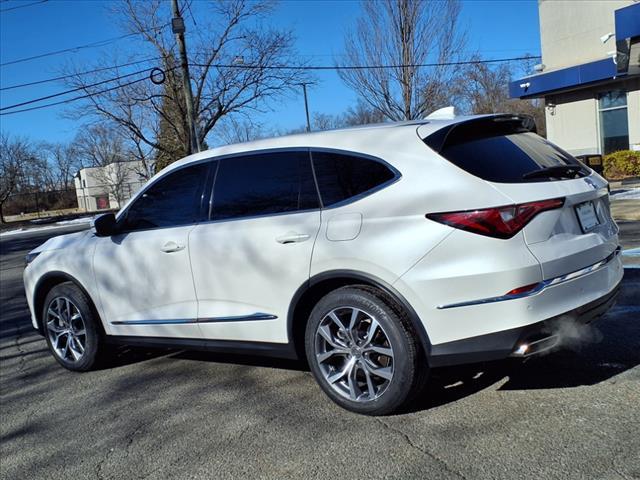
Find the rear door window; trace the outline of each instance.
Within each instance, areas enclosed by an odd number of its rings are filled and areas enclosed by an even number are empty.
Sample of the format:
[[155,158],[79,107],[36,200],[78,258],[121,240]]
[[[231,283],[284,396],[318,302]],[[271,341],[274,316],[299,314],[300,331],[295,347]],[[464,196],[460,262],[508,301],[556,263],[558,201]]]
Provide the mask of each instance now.
[[331,206],[374,190],[395,179],[397,174],[383,163],[370,159],[344,154],[329,152],[314,152],[312,154],[314,169],[322,201],[324,207]]
[[300,211],[319,208],[319,200],[315,185],[308,151],[287,151],[226,158],[221,160],[215,182],[213,198],[212,220],[221,220]]
[[[443,157],[469,173],[488,181],[504,183],[515,183],[564,179],[587,175],[590,171],[571,155],[547,140],[531,132],[523,131],[507,123],[494,125],[489,123],[491,119],[480,122],[469,122],[469,124],[454,125],[450,132],[438,132],[425,139],[425,143],[438,151]],[[526,177],[537,171],[551,168],[567,166],[578,167],[578,171],[556,176],[540,176]]]

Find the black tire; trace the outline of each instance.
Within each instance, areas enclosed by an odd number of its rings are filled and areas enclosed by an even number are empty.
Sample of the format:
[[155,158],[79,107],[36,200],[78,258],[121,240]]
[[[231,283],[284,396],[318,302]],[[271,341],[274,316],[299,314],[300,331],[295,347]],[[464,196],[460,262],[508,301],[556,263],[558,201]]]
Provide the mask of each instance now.
[[[429,370],[427,362],[407,315],[383,292],[368,286],[348,286],[332,291],[320,300],[312,311],[305,331],[305,351],[311,371],[323,391],[338,405],[353,412],[369,415],[385,415],[396,412],[409,405],[425,385]],[[381,356],[353,348],[341,346],[337,351],[351,348],[351,353],[339,353],[320,361],[316,355],[327,355],[325,335],[316,336],[319,326],[334,328],[328,313],[335,312],[343,323],[354,309],[361,312],[355,315],[364,326],[366,336],[374,323],[367,316],[376,320],[381,328],[376,335],[384,340],[383,346],[390,346],[392,355]],[[362,378],[368,369],[367,379],[372,378],[369,361],[381,361],[385,365],[391,365],[392,377],[388,380],[376,378],[382,385],[370,384]],[[328,378],[346,370],[350,358],[358,366],[353,378],[330,384]],[[354,346],[366,344],[366,339],[357,333],[342,343]],[[372,398],[371,390],[377,395]],[[333,338],[334,343],[341,338]],[[344,391],[347,383],[349,391]],[[335,351],[332,345],[329,352]],[[337,326],[334,331],[339,335]],[[345,377],[352,376],[349,372]]]
[[[97,365],[104,348],[99,323],[100,321],[85,293],[73,282],[66,282],[55,286],[50,290],[45,299],[42,314],[43,332],[49,348],[53,356],[59,364],[69,370],[76,371],[89,371]],[[80,320],[84,328],[84,335],[78,335],[69,343],[69,333],[61,337],[58,352],[54,346],[52,336],[56,336],[57,331],[51,329],[56,328],[65,328],[55,324],[48,327],[48,320],[56,318],[49,314],[49,308],[56,305],[57,299],[67,299],[70,303],[72,311],[78,311],[81,316]],[[81,343],[84,339],[84,346],[80,356],[77,360],[73,356],[81,351],[75,342]],[[64,350],[65,345],[68,349],[63,358],[59,350]],[[72,324],[79,327],[77,318]],[[80,332],[81,328],[76,328],[75,333]],[[65,305],[63,300],[61,304]]]

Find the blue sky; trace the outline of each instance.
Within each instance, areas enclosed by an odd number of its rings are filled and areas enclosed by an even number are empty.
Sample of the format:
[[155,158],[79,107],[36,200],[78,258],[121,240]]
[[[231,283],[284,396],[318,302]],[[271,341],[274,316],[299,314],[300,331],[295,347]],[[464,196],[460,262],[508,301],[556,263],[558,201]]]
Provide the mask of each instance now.
[[[0,10],[23,6],[15,10],[0,12],[0,63],[113,38],[122,34],[114,18],[108,14],[110,0],[51,0],[30,6],[35,0],[5,0],[0,3]],[[463,4],[461,20],[468,28],[469,51],[478,51],[484,58],[516,57],[526,53],[540,55],[537,0],[465,0]],[[297,51],[312,64],[332,64],[334,56],[342,51],[344,32],[352,25],[360,10],[359,2],[346,0],[282,0],[269,22],[275,26],[294,29]],[[0,85],[4,87],[58,76],[63,65],[70,63],[91,68],[92,61],[117,49],[125,54],[134,54],[136,45],[130,38],[107,45],[0,67]],[[13,134],[29,136],[35,140],[69,141],[82,123],[64,118],[65,105],[0,117],[0,128]],[[317,72],[319,83],[309,91],[310,111],[333,114],[342,112],[355,102],[356,96],[345,87],[333,71]],[[304,104],[300,94],[272,106],[273,110],[262,115],[259,120],[272,130],[286,130],[302,126],[304,122]],[[0,105],[5,106],[67,89],[62,83],[48,83],[20,89],[0,91]],[[187,15],[187,43],[190,29],[197,28]],[[198,4],[195,17],[206,10]]]

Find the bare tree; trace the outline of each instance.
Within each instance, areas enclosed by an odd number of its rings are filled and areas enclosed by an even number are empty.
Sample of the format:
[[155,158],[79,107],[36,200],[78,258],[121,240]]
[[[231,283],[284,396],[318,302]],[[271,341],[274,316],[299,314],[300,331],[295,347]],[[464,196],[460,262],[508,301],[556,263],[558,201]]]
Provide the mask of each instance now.
[[475,114],[496,113],[514,113],[531,115],[536,122],[539,134],[546,135],[544,107],[543,101],[538,99],[526,100],[510,98],[508,90],[509,83],[519,70],[526,69],[529,62],[525,62],[524,67],[519,67],[515,64],[505,63],[494,66],[479,61],[464,68],[464,80],[459,82],[457,89],[464,108],[467,112]]
[[132,191],[131,184],[138,184],[148,177],[148,172],[145,173],[145,167],[130,148],[122,134],[121,130],[115,126],[107,124],[102,125],[98,124],[83,127],[74,139],[72,147],[84,168],[90,168],[89,175],[93,177],[98,186],[102,187],[119,205],[131,195]]
[[58,143],[43,143],[40,149],[47,157],[47,163],[51,178],[50,182],[52,188],[63,190],[69,189],[73,187],[73,178],[75,174],[81,166],[81,162],[78,153],[72,144]]
[[347,34],[345,42],[345,55],[337,66],[353,66],[370,68],[342,69],[338,72],[345,84],[358,93],[361,99],[390,120],[407,120],[421,118],[436,109],[448,105],[453,94],[450,85],[459,73],[455,66],[442,65],[431,67],[420,66],[429,63],[451,63],[458,59],[465,45],[465,36],[459,25],[460,2],[456,0],[426,1],[413,0],[362,1],[363,16],[358,19],[354,29]]
[[361,99],[358,99],[355,106],[350,107],[344,115],[344,124],[347,126],[351,126],[371,124],[381,123],[385,121],[385,117],[380,110],[371,107]]
[[[234,113],[265,109],[269,100],[292,91],[296,84],[307,79],[297,70],[289,67],[296,64],[290,32],[260,27],[260,22],[273,10],[271,1],[225,0],[208,3],[191,2],[192,9],[209,7],[211,15],[198,17],[197,27],[188,32],[188,39],[197,127],[200,143],[204,144],[207,136],[221,118]],[[92,87],[90,85],[122,73],[117,70],[103,70],[92,77],[76,75],[72,83],[92,95],[88,100],[94,108],[75,111],[81,115],[88,114],[108,119],[127,131],[138,143],[156,151],[159,169],[188,152],[190,142],[182,91],[180,72],[177,68],[175,40],[168,26],[171,15],[167,3],[160,0],[145,1],[121,0],[116,12],[127,32],[138,34],[141,42],[139,51],[153,55],[166,74],[164,85],[155,85],[147,80],[131,84],[132,77],[122,78],[108,85],[121,87],[105,92],[104,85]]]

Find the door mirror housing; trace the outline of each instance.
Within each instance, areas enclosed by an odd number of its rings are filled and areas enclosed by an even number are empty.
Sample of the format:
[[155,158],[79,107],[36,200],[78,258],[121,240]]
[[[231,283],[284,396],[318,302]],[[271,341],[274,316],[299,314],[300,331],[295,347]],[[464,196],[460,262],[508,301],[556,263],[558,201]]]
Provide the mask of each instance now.
[[94,220],[94,228],[96,235],[102,237],[106,237],[111,236],[118,233],[118,228],[115,216],[112,212],[101,215]]

